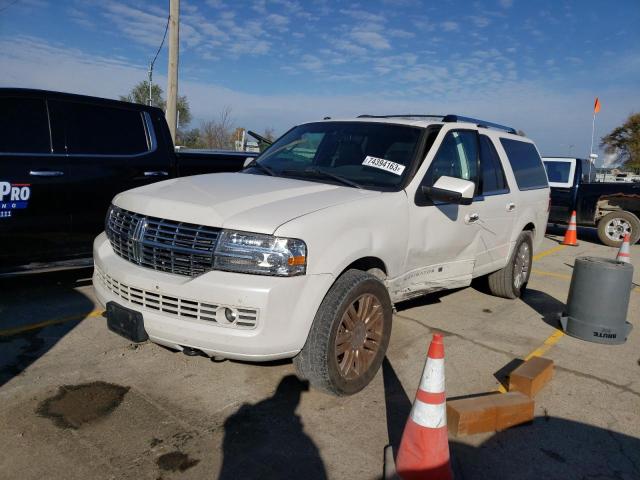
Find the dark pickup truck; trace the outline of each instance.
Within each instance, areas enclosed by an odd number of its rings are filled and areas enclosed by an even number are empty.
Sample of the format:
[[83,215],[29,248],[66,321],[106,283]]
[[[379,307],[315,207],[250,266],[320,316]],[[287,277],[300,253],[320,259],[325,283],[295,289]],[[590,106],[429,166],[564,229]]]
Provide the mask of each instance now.
[[560,224],[568,223],[572,211],[577,210],[577,225],[584,226],[597,227],[598,237],[606,245],[619,247],[626,233],[630,234],[632,245],[640,239],[640,183],[622,182],[595,182],[595,168],[589,169],[589,160],[564,157],[543,157],[551,191],[551,203],[549,223]]
[[215,151],[189,151],[175,152],[163,111],[154,107],[86,96],[37,90],[0,88],[0,275],[49,269],[91,265],[92,241],[104,228],[104,216],[113,197],[119,192],[169,178],[215,172],[242,170],[246,157],[256,157],[256,153]]

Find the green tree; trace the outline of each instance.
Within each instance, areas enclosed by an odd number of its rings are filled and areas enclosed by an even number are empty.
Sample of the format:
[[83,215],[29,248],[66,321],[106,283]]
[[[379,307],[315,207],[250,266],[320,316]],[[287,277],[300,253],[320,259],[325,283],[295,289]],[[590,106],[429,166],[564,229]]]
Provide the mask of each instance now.
[[[129,94],[118,97],[123,101],[148,105],[149,95],[149,82],[145,80],[140,82],[133,87]],[[189,103],[186,96],[182,95],[177,98],[177,110],[179,114],[179,129],[187,127],[192,119]],[[159,108],[165,111],[166,105],[162,88],[155,83],[151,85],[151,105]]]
[[604,137],[602,137],[600,146],[605,148],[605,152],[609,154],[617,154],[622,162],[622,166],[635,171],[640,171],[640,113],[633,113],[628,118],[623,125],[617,127]]

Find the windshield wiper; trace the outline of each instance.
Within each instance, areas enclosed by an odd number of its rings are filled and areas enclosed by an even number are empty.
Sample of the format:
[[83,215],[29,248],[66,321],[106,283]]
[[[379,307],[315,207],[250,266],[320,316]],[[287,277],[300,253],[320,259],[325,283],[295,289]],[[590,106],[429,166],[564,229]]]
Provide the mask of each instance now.
[[285,170],[280,173],[285,174],[295,174],[305,176],[303,175],[309,173],[313,174],[327,177],[337,181],[345,185],[360,189],[363,189],[363,186],[353,181],[341,176],[332,173],[318,167],[308,167],[302,170]]
[[261,170],[265,172],[269,175],[272,176],[276,176],[275,172],[268,167],[264,165],[263,165],[255,160],[253,160],[246,168],[256,167]]

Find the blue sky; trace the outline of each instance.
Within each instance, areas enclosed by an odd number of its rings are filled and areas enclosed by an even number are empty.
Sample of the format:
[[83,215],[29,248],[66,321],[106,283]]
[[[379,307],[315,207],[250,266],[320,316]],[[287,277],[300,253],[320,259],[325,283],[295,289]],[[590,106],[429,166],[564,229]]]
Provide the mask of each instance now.
[[[328,116],[342,117],[365,113],[461,113],[515,126],[535,140],[543,154],[588,154],[594,96],[599,96],[603,106],[596,122],[599,137],[640,109],[640,1],[546,1],[504,0],[462,1],[372,0],[360,3],[323,0],[182,0],[181,17],[180,93],[188,95],[194,115],[193,126],[206,119],[216,117],[225,106],[230,106],[237,124],[260,131],[272,126],[280,133],[296,123]],[[18,0],[0,0],[0,86],[47,88],[116,98],[145,77],[147,66],[162,38],[169,0]],[[160,54],[153,77],[165,88],[167,47]]]

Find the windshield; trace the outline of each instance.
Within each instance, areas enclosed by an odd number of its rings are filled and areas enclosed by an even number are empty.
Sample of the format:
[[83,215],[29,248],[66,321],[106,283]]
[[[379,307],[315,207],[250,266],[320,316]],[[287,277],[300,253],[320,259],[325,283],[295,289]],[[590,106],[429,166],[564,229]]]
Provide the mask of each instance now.
[[387,190],[399,187],[410,170],[410,166],[419,144],[423,129],[415,127],[378,123],[356,122],[318,122],[299,126],[294,128],[277,141],[256,160],[263,168],[253,167],[244,171],[248,173],[271,174],[277,176],[292,177],[332,183],[338,183],[354,187]]
[[570,183],[570,175],[571,167],[572,163],[568,161],[543,161],[544,165],[546,169],[549,182],[558,183]]

